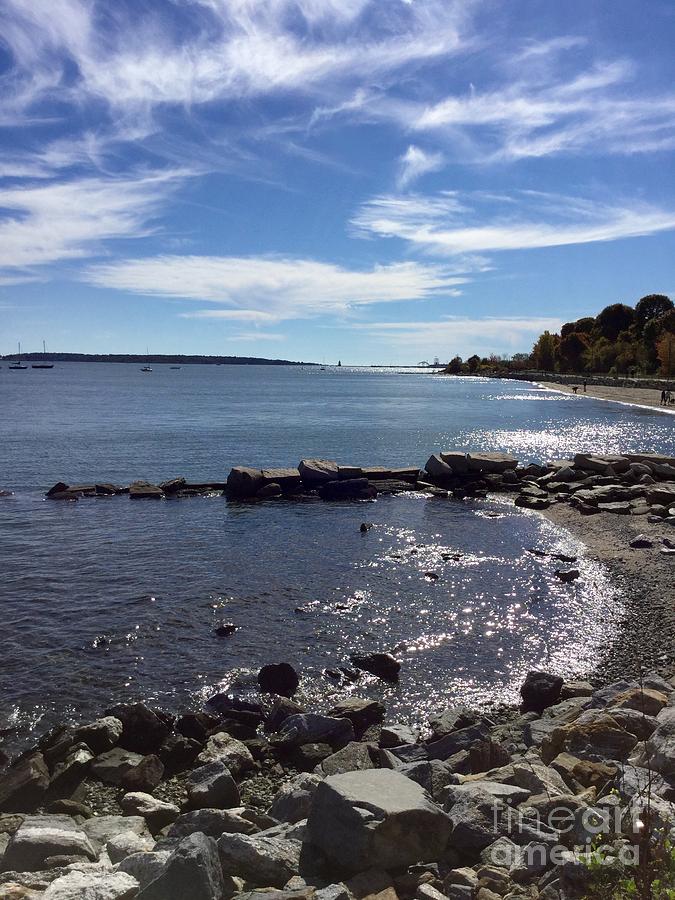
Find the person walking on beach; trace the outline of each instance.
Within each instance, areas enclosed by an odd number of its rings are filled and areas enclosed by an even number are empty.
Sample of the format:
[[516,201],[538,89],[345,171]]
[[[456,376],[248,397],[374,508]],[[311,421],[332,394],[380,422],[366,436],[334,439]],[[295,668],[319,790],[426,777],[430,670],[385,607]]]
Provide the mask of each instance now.
[[587,381],[585,378],[583,381],[583,391],[584,393],[587,392]]

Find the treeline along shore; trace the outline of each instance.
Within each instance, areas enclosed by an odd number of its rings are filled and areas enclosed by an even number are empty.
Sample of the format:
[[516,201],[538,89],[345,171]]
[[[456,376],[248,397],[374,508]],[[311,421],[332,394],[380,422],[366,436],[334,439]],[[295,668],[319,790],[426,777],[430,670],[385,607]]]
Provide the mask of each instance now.
[[[271,661],[257,672],[258,695],[214,694],[201,708],[176,715],[138,701],[105,708],[99,720],[56,727],[0,772],[0,897],[61,900],[533,900],[622,896],[608,893],[608,878],[642,884],[672,877],[667,831],[675,826],[675,672],[672,655],[648,673],[627,660],[611,675],[576,673],[566,681],[556,673],[532,670],[522,682],[519,706],[488,711],[447,704],[421,728],[389,718],[384,704],[367,696],[377,682],[406,686],[406,663],[385,648],[337,662],[324,676],[350,689],[350,696],[319,711],[300,703],[305,674],[284,661]],[[675,518],[675,458],[645,452],[607,456],[579,453],[566,460],[524,465],[508,454],[450,450],[431,455],[422,469],[344,466],[328,460],[306,459],[292,469],[233,468],[225,481],[194,485],[181,478],[155,485],[139,481],[121,489],[101,483],[68,486],[62,481],[48,491],[49,500],[66,502],[119,493],[140,501],[165,500],[216,491],[239,503],[290,499],[371,500],[387,490],[422,490],[439,503],[505,491],[524,509],[549,511],[557,506],[576,511],[580,521],[639,522],[644,531],[622,551],[642,555],[642,567],[673,561],[675,542],[667,536]],[[550,553],[561,565],[554,575],[565,584],[579,579],[574,557]],[[656,605],[649,605],[645,621],[656,620]],[[651,599],[641,583],[639,603]]]
[[34,353],[10,354],[0,357],[1,360],[14,361],[21,359],[27,361],[128,363],[149,364],[171,364],[234,365],[276,365],[291,366],[318,365],[317,363],[293,361],[282,359],[274,359],[239,356],[160,354],[96,354],[49,352],[32,352]]

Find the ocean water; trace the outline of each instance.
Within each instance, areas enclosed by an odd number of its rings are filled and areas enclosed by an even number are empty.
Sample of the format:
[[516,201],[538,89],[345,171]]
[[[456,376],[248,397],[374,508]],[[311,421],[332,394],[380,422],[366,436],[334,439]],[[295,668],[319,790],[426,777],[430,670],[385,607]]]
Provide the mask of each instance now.
[[[156,366],[148,376],[135,365],[71,363],[44,370],[0,371],[1,403],[0,486],[15,493],[0,499],[0,609],[3,619],[3,664],[0,671],[0,723],[8,749],[19,747],[57,721],[95,717],[114,700],[142,698],[171,710],[197,707],[215,690],[255,693],[255,674],[263,663],[286,660],[302,671],[301,700],[321,709],[350,692],[384,699],[392,720],[422,722],[433,710],[455,702],[484,703],[514,699],[525,671],[540,665],[569,676],[590,670],[614,633],[623,602],[602,566],[584,557],[580,543],[536,514],[515,509],[508,499],[453,501],[426,498],[414,492],[366,503],[325,504],[319,500],[237,505],[217,496],[158,502],[99,497],[66,504],[43,499],[53,482],[156,480],[182,475],[191,480],[224,480],[231,465],[293,465],[304,456],[324,456],[345,464],[423,465],[430,452],[451,448],[508,450],[524,461],[559,458],[576,451],[673,450],[675,418],[666,414],[559,394],[520,382],[453,378],[402,371],[267,367]],[[348,662],[350,652],[392,650],[403,662],[400,684],[389,687],[366,675],[356,686],[332,681],[323,672]],[[582,578],[567,586],[554,577],[556,561],[531,554],[531,548],[578,554]],[[237,625],[234,636],[219,639],[213,628],[222,621]],[[365,535],[359,531],[363,520],[374,524]]]

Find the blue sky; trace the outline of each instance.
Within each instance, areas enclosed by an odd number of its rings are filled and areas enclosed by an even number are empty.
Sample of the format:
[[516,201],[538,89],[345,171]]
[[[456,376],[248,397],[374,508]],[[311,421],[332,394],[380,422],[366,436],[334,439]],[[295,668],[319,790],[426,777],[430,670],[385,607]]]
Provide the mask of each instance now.
[[67,351],[217,353],[363,363],[394,362],[529,350],[537,333],[617,301],[632,303],[648,292],[675,293],[675,3],[667,0],[331,0],[4,0],[0,14],[0,352],[41,347]]

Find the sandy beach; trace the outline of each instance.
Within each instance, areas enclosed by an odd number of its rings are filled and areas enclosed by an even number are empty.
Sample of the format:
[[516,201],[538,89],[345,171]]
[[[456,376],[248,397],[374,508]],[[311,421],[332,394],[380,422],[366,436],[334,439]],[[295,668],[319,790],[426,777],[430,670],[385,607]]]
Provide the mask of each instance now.
[[[653,408],[659,408],[668,412],[675,413],[675,405],[667,409],[660,405],[660,391],[656,389],[605,386],[595,385],[589,383],[585,394],[582,385],[578,386],[578,392],[576,396],[580,399],[587,398],[599,399]],[[568,384],[548,382],[538,384],[544,388],[569,394],[573,394],[573,386]]]

